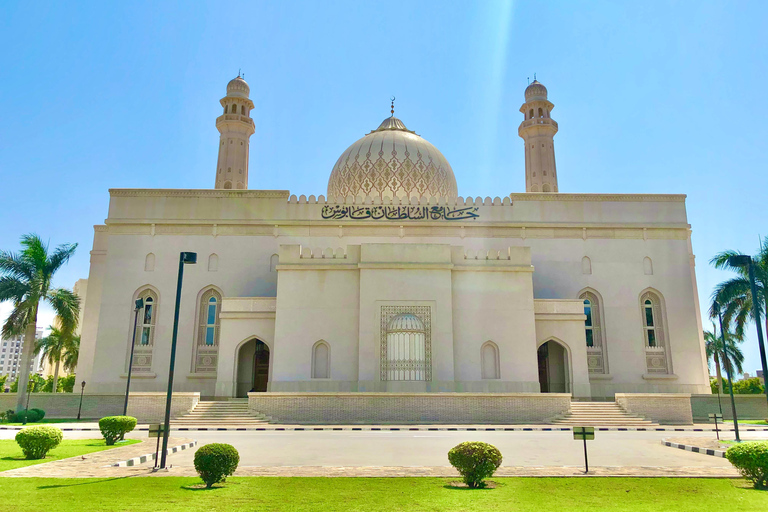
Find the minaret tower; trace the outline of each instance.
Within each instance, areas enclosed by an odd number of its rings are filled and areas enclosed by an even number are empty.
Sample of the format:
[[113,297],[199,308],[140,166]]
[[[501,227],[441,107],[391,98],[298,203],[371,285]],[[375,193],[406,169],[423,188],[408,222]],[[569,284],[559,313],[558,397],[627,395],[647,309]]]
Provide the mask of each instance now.
[[547,100],[547,88],[535,79],[525,90],[525,102],[519,110],[524,114],[524,120],[520,125],[518,131],[519,136],[524,139],[525,149],[526,192],[558,192],[553,136],[558,132],[558,125],[550,116],[550,112],[555,106]]
[[250,111],[255,106],[249,98],[250,87],[240,75],[228,83],[226,96],[220,100],[224,113],[216,119],[216,126],[220,133],[220,141],[217,170],[215,184],[215,189],[248,189],[249,138],[255,131],[254,121],[250,118]]

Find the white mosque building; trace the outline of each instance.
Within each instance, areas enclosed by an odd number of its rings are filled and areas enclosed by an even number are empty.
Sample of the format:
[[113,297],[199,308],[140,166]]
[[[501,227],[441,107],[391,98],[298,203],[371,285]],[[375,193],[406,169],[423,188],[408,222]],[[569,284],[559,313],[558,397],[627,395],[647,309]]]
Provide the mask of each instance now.
[[[216,125],[220,134],[214,189],[112,189],[106,223],[95,226],[77,379],[104,393],[124,392],[133,347],[131,390],[160,392],[166,390],[180,251],[197,252],[197,264],[184,266],[174,388],[210,398],[245,397],[249,392],[526,393],[568,393],[577,398],[612,398],[615,393],[710,393],[685,195],[573,194],[559,192],[553,137],[559,131],[545,87],[536,80],[526,88],[518,134],[524,140],[526,192],[481,198],[463,197],[446,156],[393,115],[343,151],[330,172],[327,193],[298,197],[285,190],[248,189],[249,138],[255,131],[248,84],[240,76],[229,82]],[[134,302],[143,299],[134,336]]]

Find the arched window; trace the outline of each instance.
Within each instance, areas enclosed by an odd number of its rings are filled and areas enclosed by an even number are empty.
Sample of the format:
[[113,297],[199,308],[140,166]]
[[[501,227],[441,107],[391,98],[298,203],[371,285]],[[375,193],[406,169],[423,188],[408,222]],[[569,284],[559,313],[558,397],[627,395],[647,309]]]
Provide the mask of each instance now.
[[241,115],[246,115],[245,108],[245,106],[241,106]]
[[228,112],[228,107],[226,104],[224,107],[224,114],[227,114]]
[[543,117],[543,110],[542,108],[538,108],[538,117],[541,118]]
[[320,340],[313,345],[312,352],[312,379],[326,379],[330,378],[330,346],[324,341]]
[[486,380],[491,379],[500,379],[498,346],[491,341],[487,341],[481,348],[482,379]]
[[277,272],[276,268],[279,262],[279,257],[277,254],[273,254],[270,258],[270,272]]
[[581,293],[578,297],[583,300],[585,319],[585,334],[587,350],[588,366],[589,373],[607,373],[607,357],[605,340],[603,335],[604,331],[602,313],[602,305],[599,297],[596,292],[587,290]]
[[529,113],[529,117],[531,120],[534,116],[534,110],[535,109],[531,108]]
[[237,105],[235,104],[234,103],[231,107],[231,113],[233,114],[237,114]]
[[387,326],[386,339],[386,381],[422,381],[427,380],[426,334],[423,322],[415,314],[403,313],[393,317]]
[[643,267],[645,276],[646,275],[653,275],[653,266],[652,261],[649,257],[645,257],[643,261]]
[[531,186],[531,192],[538,192],[539,190],[538,185],[535,184]]
[[232,189],[232,183],[230,181],[226,181],[224,184],[224,189]]
[[145,265],[144,270],[148,272],[154,271],[155,263],[155,255],[152,253],[148,253],[145,259]]
[[194,372],[199,373],[215,373],[217,368],[217,359],[219,343],[221,295],[217,290],[212,288],[204,291],[200,297],[199,310],[199,318],[198,331],[194,363]]
[[[138,314],[136,333],[134,340],[134,354],[132,368],[132,372],[150,372],[151,369],[158,301],[158,297],[154,291],[147,288],[138,293],[136,298],[143,300],[143,305]],[[131,321],[134,315],[132,309]]]
[[550,185],[548,184],[544,184],[542,188],[542,192],[550,192]]
[[667,341],[664,310],[661,296],[652,291],[646,291],[641,296],[640,304],[643,323],[643,331],[646,356],[646,365],[648,373],[667,373],[669,370],[669,366],[667,354]]

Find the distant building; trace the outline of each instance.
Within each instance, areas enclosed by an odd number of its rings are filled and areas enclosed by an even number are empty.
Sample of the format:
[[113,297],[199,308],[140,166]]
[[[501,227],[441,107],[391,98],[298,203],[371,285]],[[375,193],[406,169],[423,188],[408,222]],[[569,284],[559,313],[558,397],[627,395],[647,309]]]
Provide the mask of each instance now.
[[[0,342],[0,376],[7,375],[6,386],[9,386],[11,382],[15,381],[19,373],[21,362],[21,355],[23,351],[24,341],[25,335],[17,335],[7,339],[3,338]],[[39,353],[34,358],[30,368],[31,372],[38,373],[42,373],[42,358]],[[36,339],[40,339],[43,335],[43,328],[38,328],[36,332]]]

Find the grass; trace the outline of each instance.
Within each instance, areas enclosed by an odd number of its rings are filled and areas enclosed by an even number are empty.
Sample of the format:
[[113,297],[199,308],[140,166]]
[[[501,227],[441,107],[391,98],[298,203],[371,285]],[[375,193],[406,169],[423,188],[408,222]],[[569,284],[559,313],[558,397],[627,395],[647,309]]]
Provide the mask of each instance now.
[[722,508],[723,504],[741,512],[768,510],[768,492],[754,490],[743,480],[668,478],[492,478],[498,487],[494,489],[475,490],[451,488],[451,478],[300,478],[254,477],[230,478],[222,487],[211,489],[199,488],[200,479],[188,477],[124,477],[108,479],[70,479],[18,478],[0,483],[0,503],[9,510],[20,512],[46,510],[82,512],[85,497],[90,510],[146,512],[177,511],[296,511],[350,512],[355,511],[408,512],[431,511],[533,512],[559,510],[594,512],[598,510],[657,512],[661,511],[696,512]]
[[89,439],[69,440],[65,439],[59,446],[50,451],[44,459],[34,460],[26,460],[21,449],[17,444],[15,440],[0,440],[0,471],[4,471],[21,467],[53,461],[100,451],[112,448],[123,446],[140,442],[139,440],[125,440],[111,447],[105,445],[104,439]]
[[46,424],[53,423],[70,423],[97,422],[97,419],[83,419],[79,420],[75,419],[44,419],[38,422],[29,422],[25,425],[22,424],[24,423],[18,422],[0,423],[0,426],[29,426]]

